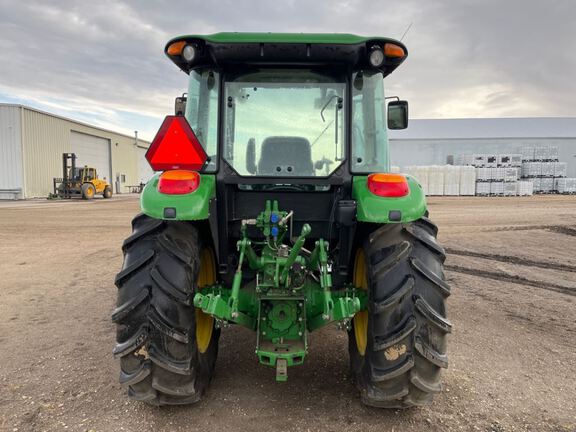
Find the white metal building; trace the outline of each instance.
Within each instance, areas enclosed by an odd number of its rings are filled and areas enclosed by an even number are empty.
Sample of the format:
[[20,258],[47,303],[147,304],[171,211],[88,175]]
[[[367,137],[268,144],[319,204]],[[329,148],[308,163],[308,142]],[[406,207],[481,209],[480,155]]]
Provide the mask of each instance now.
[[62,177],[62,153],[73,153],[77,154],[77,166],[89,165],[96,168],[100,178],[104,178],[112,184],[115,193],[123,193],[129,190],[128,186],[134,186],[147,181],[152,174],[150,167],[143,157],[150,143],[130,136],[111,131],[21,105],[0,104],[0,199],[17,199],[39,197],[46,197],[53,189],[53,178]]
[[523,146],[553,145],[558,147],[560,161],[567,162],[567,177],[576,177],[576,118],[481,118],[477,119],[411,119],[407,130],[397,131],[390,131],[390,153],[392,165],[403,167],[411,165],[445,165],[449,155],[482,153],[483,154],[519,153]]

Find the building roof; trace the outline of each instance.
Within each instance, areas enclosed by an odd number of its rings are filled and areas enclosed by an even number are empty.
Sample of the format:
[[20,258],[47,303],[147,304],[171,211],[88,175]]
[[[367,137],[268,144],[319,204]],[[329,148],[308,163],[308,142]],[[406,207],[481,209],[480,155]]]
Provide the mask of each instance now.
[[479,118],[457,119],[410,119],[408,128],[404,130],[389,131],[390,139],[408,139],[412,140],[427,139],[478,139],[501,138],[576,138],[576,118],[568,117],[536,117],[534,118]]
[[[56,118],[74,123],[80,125],[88,127],[99,130],[105,132],[129,138],[136,139],[135,135],[129,135],[111,130],[87,123],[52,113],[28,106],[20,104],[4,103],[0,103],[0,107],[11,107],[20,108],[36,112]],[[149,144],[151,143],[149,141],[138,138],[138,143]]]

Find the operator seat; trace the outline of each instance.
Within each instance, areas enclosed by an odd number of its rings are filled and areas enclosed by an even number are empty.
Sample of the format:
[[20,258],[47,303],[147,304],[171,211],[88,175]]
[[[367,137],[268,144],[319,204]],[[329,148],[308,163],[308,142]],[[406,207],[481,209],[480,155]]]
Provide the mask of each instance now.
[[262,144],[260,159],[258,163],[258,175],[287,176],[314,176],[314,166],[311,156],[311,147],[310,143],[306,138],[285,136],[279,136],[275,137],[269,137],[264,140]]

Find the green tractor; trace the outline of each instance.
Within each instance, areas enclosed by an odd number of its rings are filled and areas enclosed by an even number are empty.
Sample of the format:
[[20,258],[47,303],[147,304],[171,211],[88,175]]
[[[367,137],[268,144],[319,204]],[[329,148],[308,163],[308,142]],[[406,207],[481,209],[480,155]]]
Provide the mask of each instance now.
[[255,355],[260,363],[275,370],[276,381],[286,381],[291,367],[304,364],[309,350],[308,333],[332,324],[348,333],[351,370],[364,404],[377,407],[402,408],[426,404],[441,390],[441,370],[447,367],[446,340],[451,328],[445,305],[450,289],[443,274],[444,250],[436,241],[437,227],[428,218],[425,196],[416,178],[390,172],[387,129],[405,129],[408,119],[407,102],[384,96],[383,80],[403,62],[408,52],[401,42],[387,38],[334,34],[223,33],[177,37],[166,45],[166,55],[190,77],[187,95],[176,99],[176,116],[167,116],[146,155],[156,174],[146,185],[141,196],[142,213],[132,220],[133,234],[123,242],[124,266],[117,276],[118,298],[112,317],[117,326],[117,344],[113,352],[121,364],[120,380],[131,398],[156,405],[189,404],[200,400],[214,373],[220,332],[233,324],[255,331]]

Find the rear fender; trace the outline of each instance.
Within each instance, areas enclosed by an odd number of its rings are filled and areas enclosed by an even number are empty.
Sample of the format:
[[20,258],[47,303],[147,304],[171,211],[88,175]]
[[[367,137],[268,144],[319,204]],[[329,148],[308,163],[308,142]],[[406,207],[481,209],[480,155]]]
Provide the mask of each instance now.
[[209,215],[209,205],[211,200],[215,198],[215,175],[201,175],[199,187],[194,191],[188,194],[174,195],[163,194],[158,191],[158,185],[160,172],[151,178],[145,186],[142,192],[140,201],[142,212],[148,216],[156,219],[171,220],[180,220],[195,221],[208,219]]
[[421,186],[415,178],[410,176],[406,176],[409,187],[409,195],[402,197],[392,197],[390,198],[377,196],[370,192],[367,183],[367,176],[359,176],[353,178],[353,188],[352,195],[357,203],[357,220],[361,222],[384,223],[405,223],[414,221],[424,216],[427,209],[425,194]]

